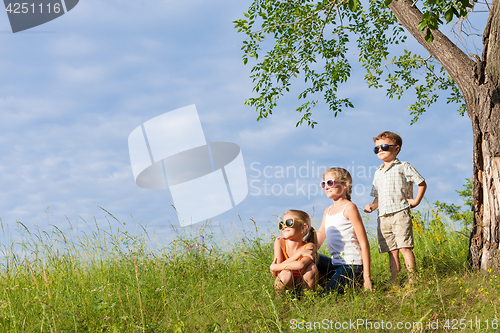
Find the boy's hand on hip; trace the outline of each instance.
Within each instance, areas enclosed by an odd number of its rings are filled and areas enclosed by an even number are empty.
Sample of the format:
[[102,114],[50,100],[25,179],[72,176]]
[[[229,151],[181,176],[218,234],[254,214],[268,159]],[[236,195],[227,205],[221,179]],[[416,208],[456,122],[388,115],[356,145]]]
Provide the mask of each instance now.
[[408,203],[409,203],[411,208],[417,207],[416,206],[420,203],[418,202],[414,199],[406,199]]

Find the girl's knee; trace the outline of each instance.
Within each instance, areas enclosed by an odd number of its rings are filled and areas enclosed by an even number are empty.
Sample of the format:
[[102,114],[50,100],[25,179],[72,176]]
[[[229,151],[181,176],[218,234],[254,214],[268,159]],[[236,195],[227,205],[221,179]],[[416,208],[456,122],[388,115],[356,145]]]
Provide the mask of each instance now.
[[293,275],[292,271],[288,270],[282,270],[278,275],[278,277],[282,280],[288,280],[293,279]]
[[278,289],[283,289],[289,287],[293,284],[293,274],[291,271],[287,270],[282,270],[278,275],[278,276],[275,281],[275,288]]
[[314,277],[316,276],[318,272],[317,268],[315,264],[312,264],[303,270],[303,274],[302,275],[304,278],[309,277]]
[[318,273],[316,265],[312,264],[306,268],[302,275],[302,278],[305,284],[305,286],[309,289],[315,289],[318,279]]

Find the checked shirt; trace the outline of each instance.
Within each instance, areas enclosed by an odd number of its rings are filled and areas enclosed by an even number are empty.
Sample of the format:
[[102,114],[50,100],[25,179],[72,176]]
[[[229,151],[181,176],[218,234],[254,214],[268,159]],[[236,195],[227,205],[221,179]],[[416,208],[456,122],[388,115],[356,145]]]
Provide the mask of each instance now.
[[413,184],[417,185],[423,182],[424,178],[420,175],[414,167],[407,162],[402,162],[397,159],[386,169],[383,169],[383,163],[375,172],[370,196],[374,197],[378,197],[378,202],[379,216],[382,216],[404,210],[411,205],[405,200],[413,197]]

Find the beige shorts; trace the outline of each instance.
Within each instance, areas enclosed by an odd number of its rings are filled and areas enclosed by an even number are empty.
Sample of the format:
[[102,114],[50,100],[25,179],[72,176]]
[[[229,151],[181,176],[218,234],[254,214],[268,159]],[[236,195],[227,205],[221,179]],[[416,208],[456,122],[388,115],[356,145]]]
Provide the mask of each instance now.
[[413,234],[412,219],[409,207],[401,211],[378,217],[377,231],[378,237],[379,253],[383,253],[402,248],[413,248]]

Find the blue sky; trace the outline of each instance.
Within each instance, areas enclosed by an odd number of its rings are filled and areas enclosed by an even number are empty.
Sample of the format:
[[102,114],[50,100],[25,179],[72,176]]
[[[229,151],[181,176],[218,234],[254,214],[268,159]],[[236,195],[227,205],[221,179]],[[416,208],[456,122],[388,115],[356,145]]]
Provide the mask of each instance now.
[[363,72],[355,68],[353,75],[340,92],[356,105],[335,117],[324,105],[316,108],[313,118],[319,122],[315,129],[294,126],[301,116],[293,111],[297,105],[296,94],[284,97],[272,117],[256,122],[256,112],[242,104],[251,94],[250,66],[243,66],[239,44],[243,38],[233,27],[232,20],[241,17],[250,1],[176,1],[82,0],[72,11],[55,20],[24,32],[12,34],[6,14],[0,17],[0,85],[1,135],[0,219],[16,236],[16,220],[31,228],[49,229],[51,224],[58,225],[69,219],[75,226],[89,221],[108,226],[107,215],[100,207],[110,212],[119,220],[133,226],[140,222],[166,240],[171,236],[171,225],[179,227],[169,190],[145,190],[135,185],[127,145],[128,135],[144,122],[166,112],[192,104],[196,105],[207,141],[233,142],[240,146],[247,171],[249,194],[237,207],[212,219],[212,225],[230,228],[232,222],[252,226],[251,217],[265,230],[274,230],[277,215],[291,208],[304,210],[320,219],[323,211],[331,202],[319,191],[317,167],[343,166],[353,170],[355,192],[352,199],[360,208],[372,200],[369,196],[374,167],[380,164],[373,150],[372,138],[385,129],[397,132],[403,137],[403,148],[399,158],[413,164],[428,182],[426,199],[462,203],[455,192],[472,173],[472,133],[469,118],[458,115],[455,105],[437,104],[413,126],[407,108],[412,101],[411,94],[401,100],[388,100],[383,90],[368,89],[362,80]]

